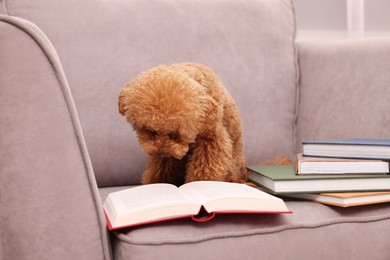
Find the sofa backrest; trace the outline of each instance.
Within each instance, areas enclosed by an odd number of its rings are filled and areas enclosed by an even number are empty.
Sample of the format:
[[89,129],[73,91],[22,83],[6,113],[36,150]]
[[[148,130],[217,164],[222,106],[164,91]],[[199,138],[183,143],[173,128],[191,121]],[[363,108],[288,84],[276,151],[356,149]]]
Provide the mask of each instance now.
[[104,1],[88,0],[80,1],[42,0],[38,1],[22,0],[3,0],[3,13],[32,21],[43,30],[54,46],[62,63],[76,106],[97,180],[99,186],[123,185],[138,183],[147,158],[139,146],[132,128],[118,112],[117,103],[119,92],[124,85],[141,72],[157,65],[184,62],[202,63],[212,68],[237,102],[242,118],[246,159],[250,163],[271,159],[278,155],[293,155],[294,137],[294,121],[297,69],[294,41],[295,33],[294,11],[290,0],[256,0],[242,1],[220,0],[189,0],[185,1],[169,0],[120,0]]
[[297,45],[299,49],[300,83],[299,110],[297,120],[297,153],[302,151],[302,141],[315,140],[357,138],[390,139],[390,104],[389,100],[390,88],[389,84],[390,80],[390,38],[384,39],[367,39],[340,41],[325,43],[301,42]]

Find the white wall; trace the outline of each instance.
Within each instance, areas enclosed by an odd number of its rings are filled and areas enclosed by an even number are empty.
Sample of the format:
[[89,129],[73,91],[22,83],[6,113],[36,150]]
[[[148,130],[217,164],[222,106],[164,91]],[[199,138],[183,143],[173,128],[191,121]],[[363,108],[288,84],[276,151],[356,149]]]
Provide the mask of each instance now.
[[[355,37],[367,37],[390,36],[390,0],[293,0],[295,7],[298,32],[298,40],[314,39],[323,40],[345,39]],[[347,1],[357,4],[360,3],[364,12],[362,16],[363,28],[361,34],[356,34],[348,33],[348,19],[347,15],[348,11]]]
[[390,1],[388,0],[365,0],[365,25],[366,31],[390,31]]

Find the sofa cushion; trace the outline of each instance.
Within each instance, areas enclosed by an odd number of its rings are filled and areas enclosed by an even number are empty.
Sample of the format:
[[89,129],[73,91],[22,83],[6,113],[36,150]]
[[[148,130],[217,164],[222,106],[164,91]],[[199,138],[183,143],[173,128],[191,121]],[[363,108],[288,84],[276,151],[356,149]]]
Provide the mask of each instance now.
[[[287,206],[294,213],[285,215],[218,215],[213,219],[207,222],[199,223],[189,219],[184,219],[158,223],[121,230],[113,232],[113,249],[116,259],[156,259],[156,255],[160,259],[271,259],[275,260],[294,259],[343,259],[347,260],[368,259],[390,259],[390,251],[385,241],[389,234],[390,214],[390,203],[348,208],[341,208],[304,201],[286,199]],[[107,194],[117,189],[99,189],[103,201]]]
[[237,101],[243,120],[245,153],[249,164],[281,155],[293,155],[293,127],[295,106],[296,76],[294,40],[295,24],[291,0],[221,1],[197,0],[180,1],[172,0],[138,0],[124,1],[120,0],[104,1],[89,0],[79,1],[42,0],[38,1],[20,0],[4,0],[5,13],[27,19],[38,25],[53,43],[62,62],[75,102],[99,186],[120,185],[138,183],[145,164],[145,156],[138,145],[135,135],[125,119],[118,113],[117,100],[121,88],[130,80],[141,72],[157,65],[184,62],[202,63],[213,69]]

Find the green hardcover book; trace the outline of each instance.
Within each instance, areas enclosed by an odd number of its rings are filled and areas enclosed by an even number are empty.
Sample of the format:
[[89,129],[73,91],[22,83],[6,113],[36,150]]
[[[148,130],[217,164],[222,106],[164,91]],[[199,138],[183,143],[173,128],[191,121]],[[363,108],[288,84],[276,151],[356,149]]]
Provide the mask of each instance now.
[[383,191],[390,190],[390,175],[386,174],[372,175],[373,174],[343,175],[309,175],[305,176],[297,175],[295,169],[295,165],[268,165],[264,166],[248,166],[249,174],[249,180],[275,194],[302,193],[342,192],[359,191]]

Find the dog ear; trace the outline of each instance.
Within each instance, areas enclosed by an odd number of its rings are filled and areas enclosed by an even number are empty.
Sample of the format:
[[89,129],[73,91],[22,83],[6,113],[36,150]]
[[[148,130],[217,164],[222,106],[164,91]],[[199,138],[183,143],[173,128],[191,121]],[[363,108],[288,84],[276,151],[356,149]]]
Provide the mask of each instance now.
[[210,96],[204,96],[199,103],[201,104],[201,116],[199,117],[201,121],[200,125],[201,129],[198,130],[201,132],[206,132],[210,130],[215,128],[215,125],[221,122],[222,118],[223,109],[222,106],[224,105],[219,104],[215,99]]
[[127,110],[125,99],[126,97],[124,89],[123,89],[120,94],[119,96],[118,103],[118,107],[119,113],[122,113],[120,114],[125,115],[125,113]]

